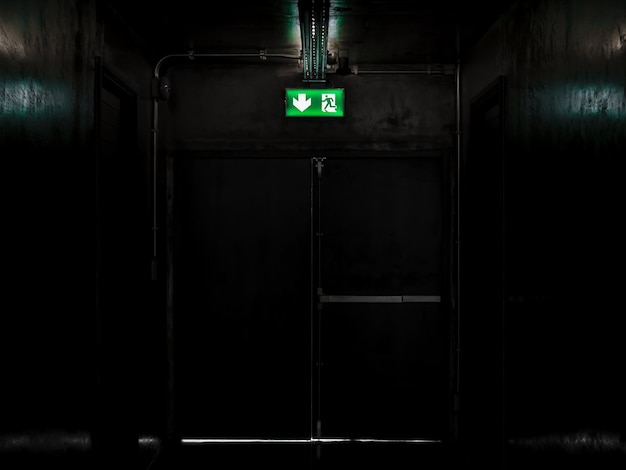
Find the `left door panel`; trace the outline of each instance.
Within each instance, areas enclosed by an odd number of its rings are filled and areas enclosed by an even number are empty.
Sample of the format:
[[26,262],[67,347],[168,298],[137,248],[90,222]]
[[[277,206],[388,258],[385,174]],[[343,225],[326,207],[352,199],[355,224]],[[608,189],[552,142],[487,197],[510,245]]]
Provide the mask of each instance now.
[[174,344],[175,423],[181,437],[234,438],[306,438],[310,437],[311,409],[311,174],[310,159],[263,158],[213,158],[186,156],[174,159],[173,197],[172,292]]

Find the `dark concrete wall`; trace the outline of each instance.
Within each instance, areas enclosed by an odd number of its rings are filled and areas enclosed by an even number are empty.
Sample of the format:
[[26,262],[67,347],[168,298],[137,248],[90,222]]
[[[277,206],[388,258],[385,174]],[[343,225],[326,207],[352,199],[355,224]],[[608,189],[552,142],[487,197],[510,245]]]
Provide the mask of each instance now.
[[[138,434],[162,433],[165,419],[164,346],[164,319],[156,309],[164,304],[157,285],[150,282],[151,228],[151,67],[145,47],[102,1],[26,1],[3,1],[0,5],[0,154],[3,160],[3,243],[3,323],[0,334],[3,377],[0,395],[0,458],[10,455],[51,456],[82,455],[94,446],[96,435],[110,443],[138,444]],[[103,181],[96,170],[96,309],[86,292],[94,286],[86,282],[86,251],[91,250],[92,207],[86,205],[86,168],[99,168],[97,134],[98,88],[103,68],[136,99],[136,115],[130,125],[136,126],[136,142],[127,142],[132,161],[120,163],[119,174],[135,172],[130,191],[119,196],[127,199],[119,209],[119,232],[125,235],[129,243],[141,240],[129,250],[133,258],[120,265],[120,283],[99,280],[99,248],[104,242],[98,230],[101,202],[98,198]],[[119,320],[119,312],[128,312],[130,303],[117,292],[132,289],[135,308]],[[123,350],[117,331],[127,335],[130,330],[134,333],[132,348]],[[118,303],[118,316],[107,318],[101,304],[105,297],[109,305]],[[116,420],[120,410],[129,411],[124,420]],[[109,410],[111,418],[103,418],[102,410]],[[130,279],[128,286],[121,286],[121,279]],[[107,355],[113,349],[121,350],[115,356]],[[121,222],[132,220],[132,226]],[[130,375],[133,381],[122,380]]]
[[166,72],[171,79],[172,91],[167,108],[166,123],[170,148],[201,150],[257,150],[262,151],[285,150],[300,151],[323,150],[385,150],[452,149],[454,144],[454,125],[455,93],[453,75],[386,74],[328,75],[329,87],[345,88],[345,117],[332,119],[288,118],[284,116],[284,88],[307,88],[295,62],[285,64],[285,60],[271,59],[255,65],[245,64],[215,64],[198,58],[192,67],[184,57],[178,63],[172,62]]
[[93,121],[93,60],[97,43],[94,2],[32,1],[28,2],[8,1],[2,4],[2,27],[0,34],[1,81],[3,94],[0,135],[3,145],[14,144],[22,149],[48,150],[54,146],[62,150],[82,144],[91,137]]
[[[500,76],[504,76],[504,144],[503,148],[504,240],[504,317],[488,333],[503,334],[504,362],[504,434],[513,437],[595,430],[626,431],[625,387],[619,378],[623,363],[623,319],[619,298],[623,283],[623,230],[619,225],[623,182],[621,169],[626,150],[626,4],[619,1],[548,1],[516,3],[466,57],[463,69],[464,164],[468,165],[482,157],[471,151],[471,106],[483,90]],[[466,305],[461,314],[467,325],[481,317],[480,304]],[[466,386],[472,387],[471,370],[478,376],[485,370],[470,361]],[[465,341],[471,349],[472,338]],[[460,268],[471,271],[472,265]]]
[[2,383],[0,394],[0,432],[15,432],[63,428],[72,431],[89,429],[91,424],[93,392],[95,381],[95,321],[92,298],[86,298],[84,253],[81,249],[87,237],[86,209],[81,202],[87,189],[81,168],[92,156],[94,65],[93,59],[99,49],[94,1],[3,1],[0,5],[0,153],[3,163],[3,253],[2,272],[3,320],[0,332]]

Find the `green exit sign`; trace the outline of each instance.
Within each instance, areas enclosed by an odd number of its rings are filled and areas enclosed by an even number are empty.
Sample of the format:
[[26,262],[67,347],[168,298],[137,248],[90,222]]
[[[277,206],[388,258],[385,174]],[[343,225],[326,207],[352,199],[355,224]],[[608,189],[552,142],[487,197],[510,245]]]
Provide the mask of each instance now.
[[285,117],[344,117],[344,88],[331,88],[329,89],[285,89]]

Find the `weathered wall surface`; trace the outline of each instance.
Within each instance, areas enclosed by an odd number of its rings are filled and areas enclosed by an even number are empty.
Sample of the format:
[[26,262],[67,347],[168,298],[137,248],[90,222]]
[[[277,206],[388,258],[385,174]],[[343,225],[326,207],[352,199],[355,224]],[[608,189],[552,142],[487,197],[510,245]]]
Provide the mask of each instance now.
[[[618,384],[616,372],[623,367],[620,332],[623,328],[619,297],[623,276],[613,268],[623,265],[623,230],[618,226],[624,157],[626,146],[626,4],[612,0],[596,1],[519,2],[489,32],[467,58],[463,72],[464,160],[478,159],[482,156],[469,153],[471,103],[497,76],[505,77],[504,112],[504,196],[505,284],[504,325],[505,424],[509,436],[537,435],[542,433],[594,429],[622,430],[626,410],[623,399],[625,386]],[[479,311],[464,311],[466,323]]]
[[62,427],[69,430],[86,429],[90,426],[92,393],[95,379],[93,365],[94,357],[95,321],[92,299],[85,301],[84,277],[85,267],[80,264],[87,221],[80,199],[86,191],[83,178],[72,178],[87,161],[92,150],[93,124],[94,57],[99,48],[94,1],[3,1],[0,5],[0,153],[3,163],[3,192],[5,199],[3,214],[3,296],[5,305],[1,333],[3,382],[0,403],[1,431],[40,430]]
[[201,64],[198,58],[193,67],[185,63],[171,64],[169,74],[171,78],[172,92],[169,102],[167,121],[170,148],[206,150],[322,150],[326,149],[377,150],[449,149],[454,145],[454,75],[395,74],[329,75],[329,87],[345,88],[345,118],[285,118],[285,88],[307,88],[295,64],[265,63],[254,65],[237,65]]

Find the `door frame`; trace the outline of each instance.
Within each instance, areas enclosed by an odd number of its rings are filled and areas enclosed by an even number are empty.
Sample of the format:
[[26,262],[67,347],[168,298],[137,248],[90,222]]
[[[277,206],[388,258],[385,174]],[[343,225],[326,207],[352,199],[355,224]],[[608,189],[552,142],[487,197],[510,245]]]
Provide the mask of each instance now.
[[[315,158],[324,158],[330,160],[334,157],[359,159],[368,158],[384,159],[385,157],[402,158],[433,158],[441,160],[442,189],[442,245],[441,262],[443,269],[442,280],[441,305],[442,313],[446,318],[444,328],[449,332],[448,341],[452,342],[455,337],[452,330],[454,326],[452,304],[456,294],[452,291],[453,287],[452,277],[455,270],[452,265],[456,248],[453,243],[452,228],[454,224],[454,217],[452,189],[452,178],[450,172],[453,155],[451,149],[428,149],[405,151],[360,151],[356,150],[344,151],[339,150],[327,151],[273,151],[222,151],[174,149],[167,155],[166,174],[166,296],[166,306],[169,372],[168,377],[168,398],[167,427],[170,438],[177,442],[189,444],[194,442],[182,435],[177,426],[175,401],[176,389],[175,377],[176,365],[174,358],[175,300],[174,287],[176,267],[173,260],[174,241],[173,237],[174,217],[175,179],[174,174],[175,160],[183,158],[260,158],[310,159],[311,163],[311,197],[313,198],[315,180],[313,176]],[[449,430],[447,440],[451,440],[453,435],[453,422],[454,370],[449,375],[448,397]],[[312,338],[315,334],[313,322],[314,313],[318,293],[314,291],[315,282],[312,272],[311,281],[311,306]],[[313,206],[311,212],[311,266],[314,264],[315,243],[313,217]],[[315,439],[314,419],[311,419],[311,438],[309,442],[324,442],[325,439]],[[455,367],[451,354],[448,358],[449,367]],[[449,351],[454,351],[456,345],[450,344]],[[316,373],[311,365],[311,374]]]

